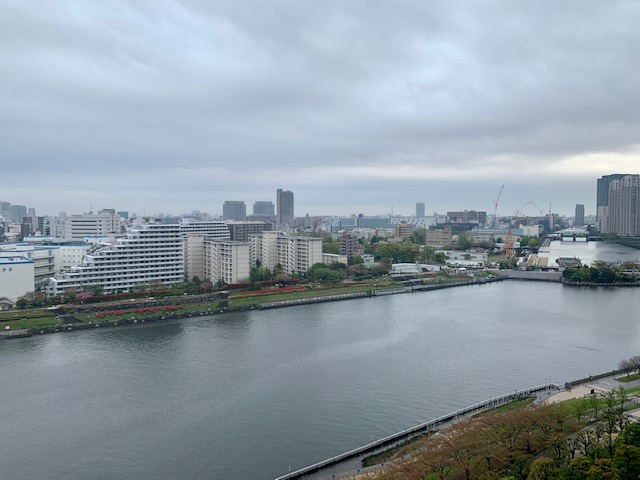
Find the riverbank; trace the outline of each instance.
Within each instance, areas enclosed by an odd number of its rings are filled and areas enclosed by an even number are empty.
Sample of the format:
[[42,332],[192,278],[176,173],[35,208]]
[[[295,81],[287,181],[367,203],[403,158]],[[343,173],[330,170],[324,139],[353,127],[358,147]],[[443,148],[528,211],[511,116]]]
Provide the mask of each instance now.
[[[46,316],[33,316],[26,312],[26,318],[16,320],[14,324],[23,328],[7,328],[12,326],[10,321],[0,322],[5,328],[0,335],[0,339],[8,339],[21,338],[36,335],[78,331],[103,327],[107,328],[156,322],[171,319],[178,319],[245,311],[257,309],[261,310],[290,307],[303,305],[408,293],[491,283],[504,280],[501,278],[482,278],[476,279],[452,281],[434,284],[413,284],[405,286],[391,283],[382,288],[366,288],[362,292],[338,293],[356,288],[362,290],[362,286],[351,287],[347,286],[317,291],[292,292],[275,295],[247,295],[230,296],[225,292],[192,297],[183,296],[118,303],[62,306],[47,310]],[[303,298],[291,298],[272,301],[272,298],[295,297],[298,294]],[[42,318],[56,320],[48,324]],[[35,325],[27,326],[30,319],[34,321]]]
[[[383,453],[401,444],[405,444],[410,441],[427,433],[432,432],[465,418],[506,405],[512,402],[529,398],[539,395],[547,395],[552,391],[559,391],[560,387],[552,383],[538,386],[493,398],[423,423],[372,442],[368,444],[276,478],[276,480],[297,480],[321,471],[325,471],[333,466],[355,459],[361,462],[366,458]],[[324,472],[335,478],[336,471]],[[360,466],[355,473],[356,473],[360,471]]]
[[[606,395],[622,386],[619,376],[630,373],[630,369],[619,369],[564,383],[564,388],[554,384],[541,385],[490,399],[418,425],[363,446],[276,478],[276,480],[296,480],[307,477],[311,480],[368,478],[367,473],[384,471],[388,463],[411,457],[417,443],[422,441],[425,437],[451,425],[455,422],[486,412],[494,412],[506,406],[512,410],[520,408],[529,403],[518,403],[530,398],[546,404],[553,404]],[[627,406],[629,416],[640,419],[640,411],[637,407],[639,400],[636,396],[628,398],[631,406]],[[636,395],[640,389],[640,380],[635,380],[624,386],[625,390]]]

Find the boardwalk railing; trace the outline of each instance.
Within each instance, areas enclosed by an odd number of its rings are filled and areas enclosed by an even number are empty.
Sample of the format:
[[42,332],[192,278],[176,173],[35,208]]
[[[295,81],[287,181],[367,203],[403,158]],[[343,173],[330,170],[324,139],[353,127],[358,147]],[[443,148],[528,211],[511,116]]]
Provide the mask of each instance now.
[[383,438],[365,445],[287,474],[276,478],[276,480],[288,480],[299,479],[306,475],[310,474],[347,460],[388,448],[394,445],[433,430],[446,424],[476,413],[495,408],[516,400],[526,398],[543,392],[558,391],[562,388],[552,383],[548,383],[490,399],[456,411]]

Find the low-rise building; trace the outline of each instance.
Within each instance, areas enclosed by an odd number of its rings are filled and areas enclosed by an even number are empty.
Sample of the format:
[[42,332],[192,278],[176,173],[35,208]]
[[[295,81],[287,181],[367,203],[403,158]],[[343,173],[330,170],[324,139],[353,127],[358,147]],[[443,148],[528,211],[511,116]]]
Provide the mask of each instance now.
[[341,263],[347,265],[348,265],[348,256],[339,254],[322,253],[322,263],[328,265],[336,263]]
[[[0,297],[4,298],[13,304],[22,296],[27,293],[34,291],[34,262],[26,256],[5,254],[7,255],[0,255]],[[5,300],[3,308],[5,308],[8,304]]]
[[450,227],[444,227],[444,228],[425,231],[425,244],[432,246],[442,246],[451,245],[452,241],[452,231]]
[[450,250],[438,250],[434,253],[444,253],[446,258],[446,265],[450,267],[454,267],[461,268],[459,267],[472,268],[482,268],[486,266],[488,254],[483,252],[474,252]]
[[31,287],[29,291],[34,291],[43,288],[48,284],[49,278],[55,274],[56,270],[56,258],[59,248],[58,246],[50,245],[36,245],[23,242],[18,243],[4,244],[0,244],[0,256],[5,257],[24,257],[33,263],[33,275]]

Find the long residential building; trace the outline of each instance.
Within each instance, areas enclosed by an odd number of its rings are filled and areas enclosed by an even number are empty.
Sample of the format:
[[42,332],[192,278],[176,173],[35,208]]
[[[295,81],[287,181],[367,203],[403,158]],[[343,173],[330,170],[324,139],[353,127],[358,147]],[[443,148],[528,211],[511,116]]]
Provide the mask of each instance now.
[[166,284],[184,282],[184,269],[183,240],[180,225],[145,224],[137,228],[130,229],[125,238],[118,238],[115,243],[97,245],[85,255],[81,264],[59,273],[51,279],[47,289],[48,294],[59,294],[68,289],[76,289],[86,285],[101,285],[105,292],[128,291],[139,285],[158,282]]

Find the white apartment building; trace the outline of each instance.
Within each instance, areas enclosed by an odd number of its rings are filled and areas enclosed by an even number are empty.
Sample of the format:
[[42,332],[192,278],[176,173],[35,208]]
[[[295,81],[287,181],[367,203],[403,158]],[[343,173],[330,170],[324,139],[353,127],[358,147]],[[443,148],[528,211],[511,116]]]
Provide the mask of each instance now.
[[185,236],[191,233],[199,234],[203,234],[210,238],[223,239],[229,239],[231,238],[229,229],[224,221],[217,221],[184,221],[180,223],[180,231],[183,236]]
[[313,264],[322,262],[322,239],[317,237],[296,236],[288,235],[282,232],[263,232],[263,235],[250,235],[251,266],[255,265],[258,259],[263,266],[273,269],[279,263],[286,274],[305,273]]
[[204,277],[208,279],[214,284],[222,280],[223,282],[228,284],[237,283],[245,281],[249,278],[251,266],[250,263],[250,246],[249,242],[243,242],[227,240],[219,240],[207,239],[204,243],[205,250]]
[[[61,244],[55,245],[56,249],[54,253],[55,272],[62,270],[67,270],[74,266],[81,264],[84,257],[93,246],[91,243],[73,243],[69,244]],[[115,243],[115,238],[111,240]]]
[[78,288],[84,285],[101,285],[105,292],[128,291],[136,286],[153,282],[159,282],[167,284],[184,282],[184,264],[183,241],[180,225],[144,224],[137,228],[131,228],[125,238],[120,238],[113,244],[97,244],[84,257],[81,264],[56,274],[47,287],[48,294],[59,294],[70,288]]

